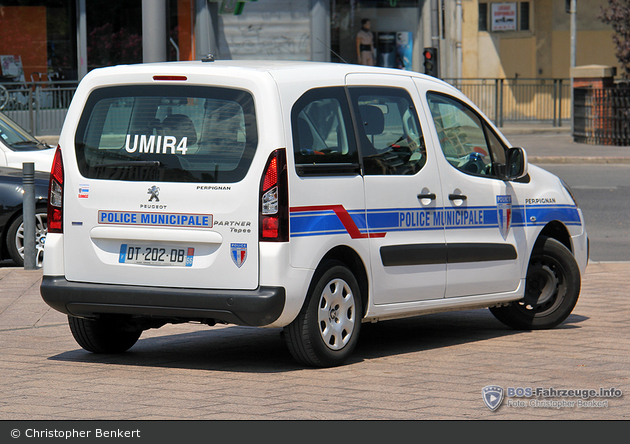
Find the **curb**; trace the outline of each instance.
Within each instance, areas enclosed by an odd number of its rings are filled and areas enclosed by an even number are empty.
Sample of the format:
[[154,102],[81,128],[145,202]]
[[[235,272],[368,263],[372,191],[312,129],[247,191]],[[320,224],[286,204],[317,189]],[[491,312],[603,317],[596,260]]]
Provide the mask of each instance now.
[[532,128],[524,127],[498,127],[499,131],[505,136],[520,135],[530,135],[553,134],[571,134],[571,127],[530,127]]
[[557,156],[528,156],[528,162],[534,164],[630,164],[630,157],[579,157]]

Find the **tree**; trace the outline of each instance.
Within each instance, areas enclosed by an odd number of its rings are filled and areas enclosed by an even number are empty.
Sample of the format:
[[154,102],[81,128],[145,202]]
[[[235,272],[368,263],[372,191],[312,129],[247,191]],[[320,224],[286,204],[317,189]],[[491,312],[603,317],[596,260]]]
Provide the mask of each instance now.
[[613,42],[616,46],[615,54],[621,65],[624,71],[623,76],[630,79],[630,0],[608,0],[608,6],[600,8],[600,14],[598,18],[607,24],[612,25],[614,31]]

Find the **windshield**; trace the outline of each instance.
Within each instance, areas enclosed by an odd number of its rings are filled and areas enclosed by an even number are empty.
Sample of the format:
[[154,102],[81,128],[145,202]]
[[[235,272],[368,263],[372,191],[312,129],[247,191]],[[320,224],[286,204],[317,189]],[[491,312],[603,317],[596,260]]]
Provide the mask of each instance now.
[[51,148],[48,145],[36,139],[25,130],[2,113],[0,113],[0,138],[4,144],[14,151],[33,151]]
[[253,98],[247,91],[210,87],[148,85],[103,88],[92,93],[88,100],[76,134],[75,144],[79,169],[84,177],[100,179],[135,180],[155,180],[171,182],[215,182],[230,183],[240,181],[247,172],[257,145],[257,134]]

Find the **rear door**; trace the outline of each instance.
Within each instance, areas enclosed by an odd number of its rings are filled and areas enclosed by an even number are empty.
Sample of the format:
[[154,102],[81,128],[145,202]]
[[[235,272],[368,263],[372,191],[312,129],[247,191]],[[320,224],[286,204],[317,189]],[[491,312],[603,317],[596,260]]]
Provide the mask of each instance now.
[[174,287],[255,289],[258,285],[258,194],[260,174],[252,164],[259,140],[253,93],[231,88],[158,84],[96,88],[89,97],[76,132],[74,153],[65,150],[64,219],[64,242],[66,279],[76,281]]
[[358,151],[352,124],[351,112],[344,87],[337,84],[333,86],[319,86],[306,91],[293,103],[292,97],[287,97],[287,102],[291,103],[290,124],[291,134],[286,138],[292,140],[294,165],[289,174],[291,207],[290,219],[291,249],[291,265],[300,268],[315,268],[323,256],[332,249],[341,246],[349,246],[363,258],[369,257],[368,237],[365,221],[365,206],[363,180],[360,171]]
[[[443,199],[436,159],[432,151],[427,151],[423,131],[429,122],[420,119],[415,103],[419,98],[412,80],[406,76],[391,76],[356,74],[347,76],[347,83],[354,112],[363,163],[366,207],[371,259],[373,298],[375,304],[385,304],[444,298],[446,276],[446,253],[444,229],[439,220]],[[370,85],[389,85],[386,87],[376,87]]]

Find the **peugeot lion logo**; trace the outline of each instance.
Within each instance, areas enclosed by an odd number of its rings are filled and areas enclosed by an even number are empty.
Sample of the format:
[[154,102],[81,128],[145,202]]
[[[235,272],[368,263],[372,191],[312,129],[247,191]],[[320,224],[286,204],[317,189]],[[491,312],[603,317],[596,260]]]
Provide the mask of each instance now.
[[154,200],[154,198],[156,202],[159,202],[159,197],[158,197],[160,189],[156,186],[155,185],[148,189],[147,195],[148,194],[150,194],[150,198],[147,200],[150,202]]
[[490,410],[494,411],[501,405],[504,395],[504,391],[502,387],[490,385],[483,388],[482,391],[482,396],[483,400],[486,405]]

